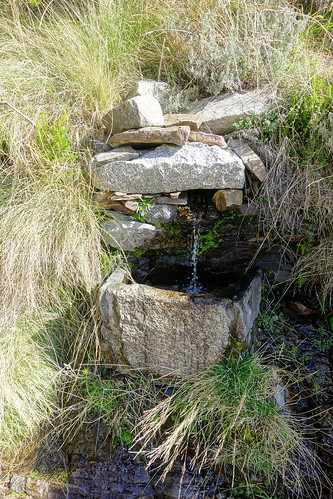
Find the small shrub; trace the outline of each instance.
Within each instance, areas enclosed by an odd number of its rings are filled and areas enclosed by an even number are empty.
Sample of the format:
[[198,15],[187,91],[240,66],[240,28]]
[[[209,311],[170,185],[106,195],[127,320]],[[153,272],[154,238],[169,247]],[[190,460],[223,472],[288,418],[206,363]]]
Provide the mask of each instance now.
[[40,123],[35,130],[37,148],[45,159],[52,161],[74,161],[78,156],[71,151],[72,145],[68,137],[69,126],[68,123],[68,115],[64,112],[54,124],[50,124],[45,113],[46,112],[41,113]]
[[220,232],[219,234],[218,229],[222,224],[223,226],[223,222],[224,221],[220,220],[215,223],[215,224],[212,230],[207,233],[208,234],[200,235],[200,247],[199,251],[202,252],[212,248],[218,248],[221,237]]
[[138,206],[136,213],[133,215],[136,220],[140,222],[145,222],[145,215],[149,212],[149,208],[155,205],[155,198],[139,198],[135,200],[137,202]]

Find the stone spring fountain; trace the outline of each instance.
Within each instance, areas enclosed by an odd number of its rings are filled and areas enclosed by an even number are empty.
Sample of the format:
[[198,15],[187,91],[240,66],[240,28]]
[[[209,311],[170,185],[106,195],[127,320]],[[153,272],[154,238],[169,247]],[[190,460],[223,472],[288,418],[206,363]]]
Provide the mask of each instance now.
[[[95,195],[96,202],[103,206],[107,217],[102,226],[106,245],[129,252],[130,272],[128,267],[118,268],[100,288],[100,306],[103,323],[102,332],[105,348],[109,349],[111,361],[123,372],[132,368],[149,370],[159,374],[191,374],[210,364],[219,362],[228,348],[236,343],[251,348],[253,324],[258,314],[261,295],[261,275],[259,270],[247,272],[247,267],[257,250],[257,245],[251,242],[256,234],[252,218],[243,216],[249,204],[243,203],[245,184],[252,183],[252,189],[265,179],[266,173],[263,163],[249,146],[231,137],[228,144],[221,135],[207,132],[209,120],[205,118],[205,107],[199,113],[165,116],[151,86],[147,94],[131,97],[105,116],[105,125],[109,132],[108,149],[96,154],[90,163],[90,173],[93,185],[99,190]],[[211,246],[207,251],[200,251],[199,244],[206,238],[212,237]],[[204,203],[197,202],[204,197]]]

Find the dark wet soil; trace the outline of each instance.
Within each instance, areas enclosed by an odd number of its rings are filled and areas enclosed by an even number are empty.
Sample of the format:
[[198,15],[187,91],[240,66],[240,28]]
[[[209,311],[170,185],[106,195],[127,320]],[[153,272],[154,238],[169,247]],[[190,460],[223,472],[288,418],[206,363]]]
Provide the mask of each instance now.
[[333,498],[333,486],[328,481],[333,482],[333,366],[333,333],[329,327],[327,319],[321,315],[319,306],[315,298],[295,294],[286,297],[273,310],[262,313],[258,331],[258,347],[266,354],[271,354],[276,364],[294,374],[296,382],[289,390],[289,403],[292,411],[304,421],[308,445],[317,457],[327,480],[321,475],[322,489],[320,494],[315,489],[315,485],[309,485],[308,494],[303,497]]

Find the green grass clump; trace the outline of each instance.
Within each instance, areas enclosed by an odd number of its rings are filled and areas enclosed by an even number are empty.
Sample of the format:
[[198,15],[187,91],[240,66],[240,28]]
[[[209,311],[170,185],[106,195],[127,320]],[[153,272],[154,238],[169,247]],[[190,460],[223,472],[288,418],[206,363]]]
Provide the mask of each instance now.
[[125,375],[118,375],[104,366],[89,365],[91,366],[83,366],[79,372],[71,371],[66,372],[69,391],[64,390],[62,399],[63,408],[59,413],[59,424],[65,434],[68,433],[68,439],[72,440],[80,429],[93,422],[103,422],[107,424],[114,447],[131,444],[135,435],[135,428],[144,412],[157,404],[159,397],[159,389],[155,386],[152,376],[135,372]]
[[266,365],[260,357],[244,355],[238,358],[225,358],[223,362],[208,369],[184,382],[173,395],[164,400],[144,415],[138,440],[148,457],[150,466],[156,461],[163,466],[163,478],[170,470],[178,456],[191,456],[191,465],[195,470],[229,468],[232,472],[233,478],[243,476],[250,484],[252,474],[273,484],[280,479],[284,485],[297,491],[301,490],[314,469],[311,453],[305,445],[297,422],[290,414],[287,408],[278,406],[274,398],[277,382],[277,370],[271,366]]

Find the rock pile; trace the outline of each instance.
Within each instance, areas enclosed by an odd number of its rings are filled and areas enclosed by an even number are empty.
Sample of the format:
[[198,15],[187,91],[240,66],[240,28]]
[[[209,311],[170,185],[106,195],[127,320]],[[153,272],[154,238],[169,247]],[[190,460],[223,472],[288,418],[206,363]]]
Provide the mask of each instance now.
[[93,185],[100,190],[95,196],[96,202],[108,210],[111,219],[104,223],[105,239],[110,246],[127,250],[168,247],[175,244],[163,234],[160,226],[174,221],[176,213],[175,207],[186,204],[186,192],[199,189],[214,190],[212,201],[218,211],[223,211],[240,206],[243,202],[243,191],[246,177],[253,180],[255,185],[266,179],[265,165],[248,145],[234,138],[227,144],[221,133],[231,131],[236,122],[253,112],[260,113],[267,109],[272,100],[272,94],[266,89],[233,95],[226,98],[210,99],[194,104],[190,114],[163,114],[162,108],[156,96],[164,102],[168,89],[166,85],[158,82],[139,82],[126,101],[114,108],[105,116],[104,121],[108,135],[109,151],[94,155],[90,165],[90,173]]
[[[183,248],[193,244],[193,199],[208,198],[205,223],[221,225],[228,217],[228,210],[237,208],[244,212],[243,197],[245,185],[255,187],[266,179],[265,165],[249,145],[238,136],[231,135],[225,139],[223,134],[232,131],[236,122],[254,112],[258,115],[269,107],[272,97],[268,89],[207,100],[193,104],[192,109],[183,114],[170,114],[166,103],[170,97],[167,86],[156,82],[139,82],[124,102],[108,112],[104,119],[109,150],[95,155],[89,165],[93,186],[100,191],[95,193],[95,202],[104,207],[109,218],[102,227],[107,245],[127,251],[142,249]],[[118,269],[100,289],[100,305],[103,322],[102,332],[104,340],[111,350],[111,362],[119,365],[119,369],[138,368],[148,369],[163,375],[172,372],[179,374],[195,373],[204,366],[220,361],[231,342],[240,342],[250,348],[252,328],[258,313],[261,294],[261,277],[258,273],[230,295],[190,294],[179,289],[160,289],[151,281],[150,285],[134,283],[124,270]],[[232,263],[221,269],[219,263],[226,251],[233,252],[233,261],[239,259],[242,248],[234,243],[233,235],[224,232],[224,245],[233,244],[231,249],[218,247],[219,252],[209,264],[212,274],[222,288],[237,273]],[[175,232],[185,221],[192,231],[175,237]],[[142,269],[153,278],[154,263],[151,269]],[[148,255],[144,263],[150,264]],[[173,274],[170,267],[166,272]]]

